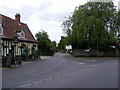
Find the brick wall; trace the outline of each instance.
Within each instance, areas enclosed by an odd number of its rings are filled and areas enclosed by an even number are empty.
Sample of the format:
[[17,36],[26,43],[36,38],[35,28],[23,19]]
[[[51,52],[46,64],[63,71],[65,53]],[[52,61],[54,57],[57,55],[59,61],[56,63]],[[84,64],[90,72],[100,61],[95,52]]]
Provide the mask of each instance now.
[[[76,56],[84,56],[82,57],[89,56],[97,56],[97,50],[91,50],[88,52],[84,50],[86,49],[78,49],[80,50],[75,49],[74,51],[73,49],[73,55]],[[99,50],[98,55],[99,56],[105,56],[104,52],[100,52]],[[108,53],[111,54],[109,56],[114,53],[112,52]]]

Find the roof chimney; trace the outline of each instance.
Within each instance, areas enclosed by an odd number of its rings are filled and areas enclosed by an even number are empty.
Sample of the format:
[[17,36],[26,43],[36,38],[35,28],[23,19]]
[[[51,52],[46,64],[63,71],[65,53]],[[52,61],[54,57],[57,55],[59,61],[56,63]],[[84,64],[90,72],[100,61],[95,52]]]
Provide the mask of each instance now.
[[16,21],[20,22],[20,14],[18,13],[16,13],[15,18]]

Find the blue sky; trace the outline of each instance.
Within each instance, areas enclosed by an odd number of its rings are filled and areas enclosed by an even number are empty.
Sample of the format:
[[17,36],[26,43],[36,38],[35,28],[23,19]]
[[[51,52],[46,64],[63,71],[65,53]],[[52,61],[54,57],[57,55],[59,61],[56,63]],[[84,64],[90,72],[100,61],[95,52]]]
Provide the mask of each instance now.
[[[21,15],[21,22],[26,23],[29,27],[33,35],[42,29],[43,29],[47,32],[49,36],[52,41],[54,40],[58,42],[59,42],[60,38],[63,34],[62,28],[61,25],[63,21],[64,21],[66,16],[68,16],[72,13],[76,6],[78,6],[82,4],[84,4],[89,0],[0,0],[0,13],[14,19],[16,17],[14,17],[16,13],[20,13]],[[113,0],[116,6],[117,5],[119,0]]]

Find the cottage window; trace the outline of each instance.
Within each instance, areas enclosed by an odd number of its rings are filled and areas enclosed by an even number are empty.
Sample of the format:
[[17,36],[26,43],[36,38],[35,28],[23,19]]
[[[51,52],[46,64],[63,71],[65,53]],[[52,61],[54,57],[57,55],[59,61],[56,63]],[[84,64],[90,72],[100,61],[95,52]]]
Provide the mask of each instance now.
[[3,29],[1,23],[0,26],[0,35],[3,35]]
[[18,33],[18,37],[20,37],[20,33]]
[[25,38],[25,34],[23,30],[21,32],[21,38]]
[[0,46],[0,56],[4,55],[3,54],[3,48],[1,44]]
[[23,30],[21,30],[21,31],[17,33],[18,38],[20,39],[24,39],[25,38],[25,34]]
[[21,37],[20,33],[17,33],[18,38],[22,38]]

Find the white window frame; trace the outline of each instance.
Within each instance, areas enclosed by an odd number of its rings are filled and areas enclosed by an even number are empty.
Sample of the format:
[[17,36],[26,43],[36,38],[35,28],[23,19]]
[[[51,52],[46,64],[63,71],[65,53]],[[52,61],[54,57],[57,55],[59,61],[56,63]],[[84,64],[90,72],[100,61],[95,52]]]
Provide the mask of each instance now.
[[19,31],[17,34],[18,38],[21,38],[21,33]]
[[[20,33],[19,31],[17,34],[19,39],[25,39],[25,33],[22,29]],[[23,37],[22,35],[23,33]]]
[[3,47],[4,46],[0,45],[0,56],[4,55],[3,54]]
[[[22,29],[21,34],[21,38],[23,38],[24,40],[25,36],[25,33]],[[23,33],[23,37],[22,35]]]
[[1,23],[0,26],[0,31],[1,29],[0,33],[1,31],[0,35],[3,35],[3,29]]

